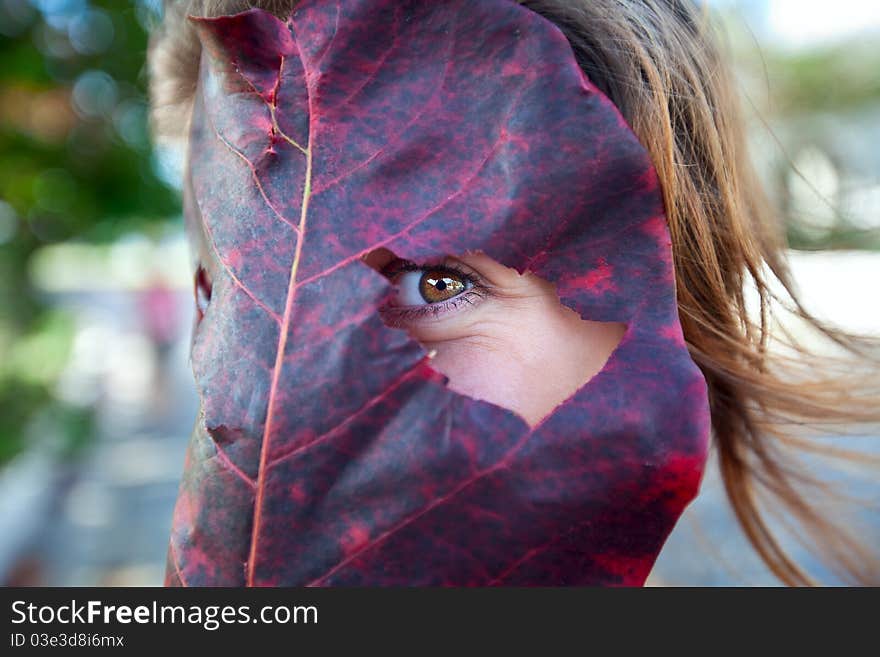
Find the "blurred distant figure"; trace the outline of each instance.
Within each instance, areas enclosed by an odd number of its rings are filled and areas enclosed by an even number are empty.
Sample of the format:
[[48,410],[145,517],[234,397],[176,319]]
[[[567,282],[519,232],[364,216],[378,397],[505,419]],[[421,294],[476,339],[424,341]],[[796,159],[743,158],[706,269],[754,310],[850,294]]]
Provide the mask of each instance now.
[[155,271],[147,286],[139,292],[137,301],[143,330],[154,349],[155,364],[151,395],[144,395],[151,400],[152,411],[162,417],[168,410],[171,368],[170,367],[170,355],[179,332],[180,322],[180,308],[175,293],[167,284],[163,276]]

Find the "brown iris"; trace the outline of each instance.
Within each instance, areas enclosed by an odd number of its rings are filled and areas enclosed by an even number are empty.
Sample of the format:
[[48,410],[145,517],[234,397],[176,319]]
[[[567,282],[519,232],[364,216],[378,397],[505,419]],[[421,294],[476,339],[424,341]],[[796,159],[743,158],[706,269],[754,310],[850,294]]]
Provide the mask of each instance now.
[[451,272],[438,269],[425,271],[419,281],[419,292],[425,300],[430,303],[442,302],[454,297],[464,291],[466,287],[465,281],[459,276]]

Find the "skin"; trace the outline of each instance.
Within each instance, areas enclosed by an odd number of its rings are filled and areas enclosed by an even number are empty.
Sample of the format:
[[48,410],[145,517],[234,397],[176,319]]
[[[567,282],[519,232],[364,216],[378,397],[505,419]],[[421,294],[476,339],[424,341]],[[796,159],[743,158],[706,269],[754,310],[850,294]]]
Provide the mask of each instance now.
[[[392,277],[398,288],[408,287],[409,292],[399,292],[391,310],[382,315],[387,324],[406,330],[432,354],[432,366],[449,378],[448,386],[455,391],[514,411],[533,427],[599,372],[621,340],[626,328],[624,324],[582,320],[575,311],[561,304],[553,284],[529,272],[522,275],[480,252],[468,252],[462,255],[419,265],[449,264],[478,277],[486,289],[472,295],[468,301],[448,305],[435,314],[422,312],[413,318],[413,284],[404,286],[402,276],[414,276],[410,283],[420,280],[423,272],[409,272]],[[379,271],[393,266],[398,257],[387,249],[378,249],[364,257],[365,263]],[[427,304],[423,297],[415,300]]]

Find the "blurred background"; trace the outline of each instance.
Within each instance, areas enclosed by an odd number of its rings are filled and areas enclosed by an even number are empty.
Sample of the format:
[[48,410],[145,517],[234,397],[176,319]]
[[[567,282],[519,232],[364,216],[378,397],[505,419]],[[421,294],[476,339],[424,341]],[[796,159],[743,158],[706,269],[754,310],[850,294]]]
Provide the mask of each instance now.
[[[191,269],[180,213],[181,154],[152,146],[147,125],[145,56],[148,30],[161,16],[161,0],[0,0],[0,583],[62,585],[161,585],[172,510],[197,403],[187,357],[193,313]],[[875,0],[714,0],[708,3],[724,27],[750,116],[754,158],[769,189],[784,212],[794,274],[809,309],[844,329],[880,335],[880,82],[880,4]],[[741,535],[724,500],[716,471],[709,469],[701,494],[674,531],[649,581],[667,585],[751,585],[776,583]],[[868,502],[850,513],[868,543],[880,546],[880,482],[857,466],[832,471],[819,459],[804,464]],[[784,542],[826,584],[838,583],[791,535]],[[845,439],[880,454],[873,435]]]

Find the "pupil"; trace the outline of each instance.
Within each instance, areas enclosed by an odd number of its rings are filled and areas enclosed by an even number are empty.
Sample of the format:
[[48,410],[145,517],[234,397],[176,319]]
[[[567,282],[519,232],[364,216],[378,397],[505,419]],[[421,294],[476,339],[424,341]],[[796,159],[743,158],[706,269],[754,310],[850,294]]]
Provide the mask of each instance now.
[[423,274],[419,283],[419,290],[423,299],[427,302],[434,303],[447,300],[463,292],[466,288],[465,283],[456,276],[445,272],[435,270]]

